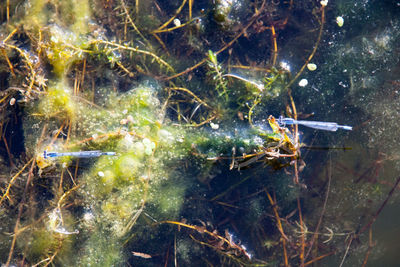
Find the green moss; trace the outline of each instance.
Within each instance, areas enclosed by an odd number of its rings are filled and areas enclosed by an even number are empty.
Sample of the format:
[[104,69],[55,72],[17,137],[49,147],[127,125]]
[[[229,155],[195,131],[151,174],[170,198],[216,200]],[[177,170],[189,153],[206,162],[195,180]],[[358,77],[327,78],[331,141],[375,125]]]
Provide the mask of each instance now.
[[123,245],[115,241],[115,237],[112,236],[108,233],[100,228],[97,228],[86,242],[85,247],[77,256],[81,257],[73,257],[76,261],[76,266],[94,266],[92,267],[101,266],[117,266],[123,261],[123,257],[121,253],[121,246]]
[[33,259],[35,260],[40,259],[40,257],[49,253],[55,248],[57,244],[57,240],[55,237],[54,233],[53,233],[46,229],[40,228],[42,229],[38,229],[32,233],[32,235],[30,239],[30,244],[29,259]]
[[59,119],[67,119],[65,118],[74,119],[77,108],[77,104],[74,100],[72,96],[72,90],[68,86],[65,80],[60,80],[50,85],[45,96],[41,100],[39,104],[38,109],[39,115],[47,118],[56,117]]
[[84,40],[81,40],[82,37],[73,32],[68,29],[63,28],[57,25],[51,26],[49,31],[50,37],[50,41],[47,47],[46,52],[47,58],[53,67],[53,73],[58,77],[62,78],[68,72],[71,65],[78,60],[83,59],[84,52],[85,51],[81,50],[85,48],[85,44]]
[[186,184],[176,182],[174,183],[170,182],[157,188],[157,192],[154,192],[152,201],[156,204],[159,212],[158,216],[162,218],[176,218],[180,211],[184,201],[184,197],[186,188]]
[[43,27],[47,21],[48,15],[43,12],[46,1],[40,0],[34,0],[30,1],[31,8],[29,8],[28,12],[27,12],[24,25],[37,27]]
[[142,166],[142,162],[140,158],[138,158],[135,154],[131,153],[132,154],[126,154],[120,157],[119,157],[114,166],[116,166],[115,167],[114,171],[121,180],[126,181],[124,180],[133,181],[137,177],[138,173],[137,174],[138,169]]
[[88,0],[71,0],[71,1],[73,5],[74,23],[71,27],[72,31],[77,35],[87,34],[88,32],[88,23],[91,17],[91,10],[90,5]]
[[[23,233],[17,245],[23,249],[26,249],[27,245],[29,248],[25,256],[28,262],[37,262],[50,255],[57,252],[56,262],[60,263],[69,264],[71,263],[71,253],[73,253],[75,235],[65,235],[57,233],[47,227],[43,227],[43,224],[42,227],[33,229],[31,232]],[[73,217],[66,215],[65,218],[66,221],[70,221]]]

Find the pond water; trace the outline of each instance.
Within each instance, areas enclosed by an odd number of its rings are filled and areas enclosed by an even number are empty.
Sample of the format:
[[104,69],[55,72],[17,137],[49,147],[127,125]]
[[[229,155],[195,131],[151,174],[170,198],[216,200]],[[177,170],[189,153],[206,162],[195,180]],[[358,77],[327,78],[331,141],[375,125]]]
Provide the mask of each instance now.
[[[318,1],[232,0],[134,1],[76,0],[60,1],[22,0],[12,2],[2,0],[0,16],[0,85],[0,127],[2,134],[0,149],[0,262],[6,266],[243,266],[398,266],[400,246],[396,240],[400,233],[399,155],[400,103],[400,1],[356,0]],[[278,127],[270,115],[350,125],[352,130],[323,131],[305,127]],[[114,152],[103,156],[82,158],[71,156],[48,158],[43,152],[92,151]]]

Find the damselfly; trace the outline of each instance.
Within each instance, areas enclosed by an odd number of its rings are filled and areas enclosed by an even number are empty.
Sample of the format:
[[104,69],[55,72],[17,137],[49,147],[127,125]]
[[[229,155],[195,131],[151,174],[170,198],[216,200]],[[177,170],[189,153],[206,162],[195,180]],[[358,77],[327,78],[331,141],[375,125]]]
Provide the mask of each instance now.
[[337,131],[338,129],[351,130],[352,130],[352,126],[338,125],[337,123],[333,122],[327,122],[313,121],[297,120],[290,118],[283,118],[283,116],[280,116],[278,120],[278,124],[281,126],[288,125],[292,125],[297,124],[316,129],[330,131]]
[[113,156],[111,155],[116,155],[116,152],[104,152],[97,150],[95,151],[87,151],[67,152],[53,152],[45,151],[43,152],[43,156],[45,159],[50,158],[67,156],[71,156],[81,158],[86,158],[99,157],[104,155]]

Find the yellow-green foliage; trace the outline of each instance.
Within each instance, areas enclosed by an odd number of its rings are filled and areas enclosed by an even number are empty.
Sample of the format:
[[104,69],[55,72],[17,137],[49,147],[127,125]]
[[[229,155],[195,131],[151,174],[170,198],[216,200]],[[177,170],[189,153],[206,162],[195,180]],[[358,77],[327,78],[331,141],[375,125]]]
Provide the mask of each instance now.
[[[101,218],[100,223],[106,229],[116,236],[124,235],[134,215],[142,206],[144,202],[156,207],[157,212],[153,216],[157,217],[169,215],[173,217],[177,215],[183,202],[185,184],[176,185],[168,182],[174,172],[169,172],[161,162],[169,161],[178,155],[173,151],[177,148],[176,143],[182,143],[184,134],[182,130],[164,128],[161,122],[162,118],[161,106],[157,97],[154,87],[142,85],[120,95],[110,94],[106,96],[109,101],[102,107],[97,107],[93,109],[80,107],[77,117],[80,127],[85,128],[84,132],[90,136],[102,134],[96,126],[104,125],[102,130],[117,136],[92,141],[85,145],[117,152],[117,156],[107,156],[100,158],[86,174],[84,192],[89,195],[89,204]],[[72,138],[75,139],[84,139],[84,136]]]
[[87,24],[91,17],[91,12],[89,2],[88,0],[29,0],[29,6],[26,10],[25,18],[22,21],[26,27],[30,28],[33,27],[44,28],[50,22],[69,27],[71,26],[71,30],[77,35],[84,34],[88,32]]
[[23,22],[24,27],[31,30],[40,31],[47,41],[44,44],[44,51],[49,61],[53,67],[53,71],[59,78],[65,75],[73,62],[83,58],[84,50],[87,45],[87,41],[84,36],[89,32],[88,27],[88,23],[91,18],[90,6],[88,0],[52,0],[48,1],[40,0],[29,1],[30,7],[25,15]]
[[70,0],[73,5],[74,23],[71,28],[74,33],[81,34],[86,34],[88,31],[88,22],[91,17],[91,12],[89,2],[88,0]]
[[122,245],[115,241],[115,237],[111,236],[109,232],[102,230],[96,229],[90,236],[90,237],[87,241],[85,246],[81,254],[83,256],[78,260],[79,266],[91,267],[104,266],[123,266],[118,264],[123,261],[123,256],[121,253],[121,249]]
[[29,250],[30,258],[35,258],[37,259],[41,257],[39,256],[45,255],[49,253],[55,248],[57,240],[56,239],[54,233],[53,233],[49,231],[45,228],[40,228],[42,229],[36,229],[32,234],[29,241],[31,245]]
[[47,21],[48,15],[47,17],[47,12],[44,11],[44,7],[46,3],[46,1],[42,0],[34,0],[30,1],[30,7],[27,12],[26,14],[24,26],[25,25],[29,27],[41,27],[45,25]]
[[72,63],[83,58],[85,44],[84,40],[81,40],[81,37],[74,32],[56,25],[52,25],[49,30],[50,37],[50,41],[47,45],[45,52],[49,61],[53,67],[53,71],[59,78],[66,74],[70,67]]
[[[72,240],[74,237],[74,235],[63,235],[52,231],[45,227],[33,229],[31,232],[27,232],[25,236],[24,233],[19,240],[17,245],[27,251],[26,258],[31,261],[38,261],[51,255],[56,252],[58,256],[56,261],[66,263],[72,261],[67,257],[73,248],[73,244]],[[30,246],[28,250],[26,250],[26,245]]]
[[184,200],[184,196],[186,185],[182,183],[172,183],[174,184],[168,183],[170,184],[163,185],[154,192],[153,197],[156,201],[156,205],[157,203],[160,214],[159,216],[165,216],[165,218],[173,218],[178,215]]
[[135,155],[133,150],[131,153],[124,154],[118,158],[118,159],[115,165],[115,171],[114,171],[120,179],[120,180],[125,181],[132,181],[136,179],[138,169],[142,164],[142,158]]
[[73,118],[76,113],[77,104],[74,100],[72,94],[72,90],[68,86],[64,80],[60,80],[55,83],[50,85],[45,96],[41,98],[38,109],[39,116],[43,116],[47,118],[56,117],[59,119]]

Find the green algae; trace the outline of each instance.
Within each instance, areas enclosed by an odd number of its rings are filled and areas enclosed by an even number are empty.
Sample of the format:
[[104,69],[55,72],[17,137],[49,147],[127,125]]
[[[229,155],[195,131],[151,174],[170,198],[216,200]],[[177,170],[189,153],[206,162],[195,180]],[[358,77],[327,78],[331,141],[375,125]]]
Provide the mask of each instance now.
[[39,104],[37,109],[39,114],[48,118],[54,117],[61,120],[65,119],[74,118],[77,107],[77,102],[73,100],[72,90],[68,86],[64,80],[56,83],[57,84],[50,84],[48,87],[46,96],[42,98]]

